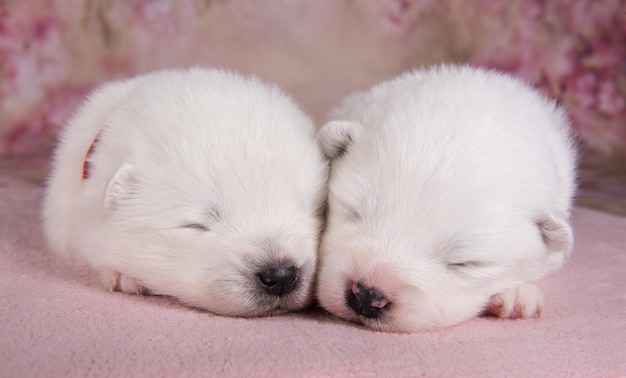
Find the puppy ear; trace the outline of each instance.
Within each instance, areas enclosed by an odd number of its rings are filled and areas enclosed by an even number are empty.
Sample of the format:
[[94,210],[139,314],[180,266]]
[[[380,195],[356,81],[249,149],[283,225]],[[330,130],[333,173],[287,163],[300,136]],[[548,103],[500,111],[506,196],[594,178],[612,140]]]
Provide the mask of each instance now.
[[545,244],[550,252],[564,252],[568,258],[573,245],[573,232],[570,225],[565,219],[565,217],[550,215],[552,214],[546,214],[537,221],[538,226]]
[[335,121],[331,121],[324,125],[318,134],[317,138],[324,153],[331,159],[335,159],[346,151],[349,145],[352,144],[355,139],[357,134],[360,133],[363,127],[358,121],[345,121],[337,120]]
[[109,180],[106,187],[103,198],[103,203],[102,208],[105,213],[110,211],[118,205],[120,201],[129,195],[133,181],[132,177],[133,167],[131,164],[124,162],[116,171]]

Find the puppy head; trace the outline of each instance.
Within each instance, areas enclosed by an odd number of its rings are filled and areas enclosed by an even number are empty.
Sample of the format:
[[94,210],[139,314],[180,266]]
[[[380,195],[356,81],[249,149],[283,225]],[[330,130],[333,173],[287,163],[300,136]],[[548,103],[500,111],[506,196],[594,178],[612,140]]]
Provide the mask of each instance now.
[[362,127],[358,121],[332,121],[320,130],[318,137],[324,151],[333,159],[329,182],[327,225],[321,240],[317,295],[322,306],[339,317],[366,325],[377,330],[395,332],[414,332],[451,326],[479,314],[491,295],[525,281],[540,277],[551,267],[558,267],[573,244],[571,230],[564,218],[553,214],[540,214],[535,218],[521,221],[507,212],[510,208],[493,203],[476,189],[456,184],[445,170],[430,170],[427,162],[415,157],[414,146],[405,146],[387,131],[380,132]]
[[[311,302],[313,277],[316,269],[318,240],[321,227],[321,212],[326,196],[327,163],[312,134],[312,122],[278,91],[265,88],[255,81],[231,81],[222,86],[214,78],[207,84],[201,75],[179,93],[176,87],[147,98],[130,112],[124,112],[111,119],[122,124],[133,124],[136,128],[111,127],[104,130],[94,155],[94,181],[98,181],[98,164],[107,153],[108,146],[121,140],[133,140],[131,151],[109,179],[102,197],[101,213],[107,228],[108,257],[102,259],[114,269],[135,278],[151,292],[174,296],[188,304],[220,314],[240,316],[258,316],[302,308]],[[143,100],[138,92],[135,101]]]

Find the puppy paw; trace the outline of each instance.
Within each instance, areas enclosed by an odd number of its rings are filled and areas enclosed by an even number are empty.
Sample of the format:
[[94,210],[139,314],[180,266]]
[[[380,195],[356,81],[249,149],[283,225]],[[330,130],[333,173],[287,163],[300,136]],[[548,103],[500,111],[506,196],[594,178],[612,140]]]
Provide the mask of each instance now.
[[542,292],[536,285],[525,283],[518,286],[496,294],[491,297],[486,309],[486,313],[501,318],[511,318],[509,319],[521,318],[540,317],[544,301]]
[[124,275],[119,272],[107,268],[105,269],[101,269],[99,273],[100,273],[101,279],[103,283],[111,292],[118,291],[131,294],[142,295],[147,294],[147,290],[139,284],[134,278]]

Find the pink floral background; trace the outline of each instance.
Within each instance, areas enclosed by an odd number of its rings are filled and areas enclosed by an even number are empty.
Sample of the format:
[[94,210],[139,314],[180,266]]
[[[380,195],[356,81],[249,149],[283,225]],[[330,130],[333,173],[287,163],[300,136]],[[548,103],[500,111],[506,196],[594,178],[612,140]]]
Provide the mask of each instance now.
[[45,176],[56,134],[90,89],[104,81],[167,67],[201,65],[228,67],[274,81],[293,94],[306,110],[320,122],[326,111],[344,95],[414,67],[422,67],[441,62],[465,62],[501,69],[521,76],[561,102],[568,110],[582,146],[580,203],[620,212],[626,209],[626,29],[626,3],[621,0],[483,0],[467,1],[445,0],[380,0],[362,1],[340,0],[197,0],[181,1],[159,0],[0,0],[0,186],[19,180],[39,184]]

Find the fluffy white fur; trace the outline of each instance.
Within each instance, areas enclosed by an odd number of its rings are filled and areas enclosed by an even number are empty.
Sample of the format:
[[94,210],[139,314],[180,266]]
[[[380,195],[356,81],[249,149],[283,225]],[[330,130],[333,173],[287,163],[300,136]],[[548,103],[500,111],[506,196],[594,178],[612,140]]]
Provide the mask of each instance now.
[[[104,85],[93,93],[61,134],[43,206],[43,224],[46,238],[53,250],[85,261],[99,272],[105,285],[113,290],[174,296],[187,304],[221,314],[240,316],[258,316],[302,308],[312,301],[319,235],[322,226],[321,211],[326,198],[327,160],[316,142],[312,121],[279,89],[255,79],[220,70],[196,69],[162,71]],[[295,290],[285,295],[269,295],[260,282],[259,272],[269,268],[290,266],[297,268]],[[95,149],[89,157],[89,178],[81,179],[83,162],[92,143]]]
[[317,295],[322,306],[338,316],[382,331],[411,332],[451,326],[486,311],[501,317],[530,317],[540,314],[543,302],[542,292],[531,282],[560,267],[571,250],[573,239],[569,216],[575,185],[576,155],[566,116],[560,108],[517,79],[496,72],[462,66],[442,66],[428,70],[411,72],[349,97],[336,109],[318,135],[321,146],[333,161],[329,181],[328,219],[321,244]]

